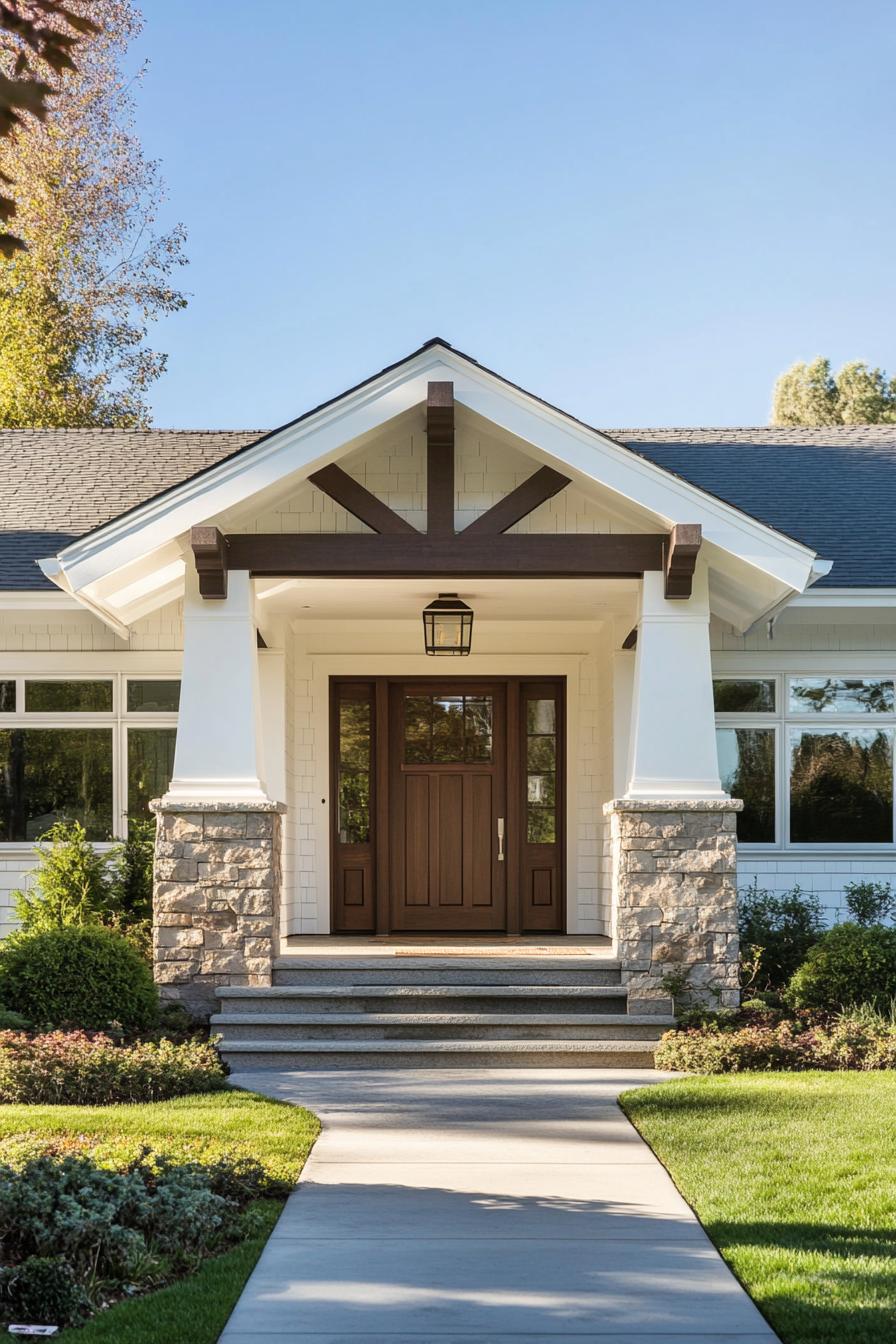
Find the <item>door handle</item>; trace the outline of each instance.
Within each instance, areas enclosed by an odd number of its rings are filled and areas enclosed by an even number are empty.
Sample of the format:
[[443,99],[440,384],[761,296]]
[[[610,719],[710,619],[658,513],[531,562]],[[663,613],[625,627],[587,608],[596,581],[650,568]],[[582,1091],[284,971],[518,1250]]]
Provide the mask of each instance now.
[[504,859],[505,818],[500,816],[497,820],[498,850],[498,861],[503,863]]

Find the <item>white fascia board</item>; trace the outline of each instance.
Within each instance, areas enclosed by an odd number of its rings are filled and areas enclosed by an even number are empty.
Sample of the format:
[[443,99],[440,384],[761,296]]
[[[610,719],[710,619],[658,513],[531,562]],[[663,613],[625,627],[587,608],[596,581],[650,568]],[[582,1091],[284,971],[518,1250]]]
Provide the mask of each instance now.
[[706,539],[801,593],[811,579],[815,552],[672,474],[619,443],[570,419],[492,378],[493,387],[455,385],[456,400],[554,458],[558,467],[568,465],[598,484],[658,516],[669,526],[679,522],[700,523]]
[[246,449],[196,478],[177,486],[59,552],[58,559],[75,591],[79,591],[183,534],[193,526],[243,504],[248,499],[300,472],[307,474],[345,452],[353,441],[427,399],[427,382],[452,379],[456,371],[444,362],[441,351],[434,348],[299,422],[271,435],[253,448]]
[[791,606],[805,608],[896,608],[896,588],[839,588],[827,587],[821,590],[814,588],[793,598]]
[[299,473],[304,475],[343,455],[360,437],[424,401],[429,380],[453,380],[456,400],[530,445],[561,466],[569,466],[588,479],[662,519],[667,526],[677,522],[700,523],[707,539],[797,592],[803,591],[810,579],[815,553],[683,480],[596,431],[576,422],[444,347],[434,346],[309,416],[125,515],[61,551],[57,560],[75,593],[187,532],[191,526],[209,520]]
[[60,589],[51,591],[47,590],[18,590],[0,591],[0,611],[24,611],[43,612],[50,610],[76,611],[81,608],[76,598]]

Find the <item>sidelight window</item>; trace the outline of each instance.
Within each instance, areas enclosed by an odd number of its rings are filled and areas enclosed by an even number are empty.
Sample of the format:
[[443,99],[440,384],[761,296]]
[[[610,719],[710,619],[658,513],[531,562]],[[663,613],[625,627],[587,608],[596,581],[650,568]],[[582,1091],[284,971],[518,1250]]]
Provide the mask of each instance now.
[[526,830],[528,843],[554,844],[557,838],[557,706],[555,697],[538,695],[525,700],[526,798]]
[[351,698],[351,688],[344,687],[338,703],[338,774],[337,787],[338,809],[338,834],[341,844],[366,844],[370,841],[371,809],[371,768],[372,704],[368,694],[361,689],[360,698]]

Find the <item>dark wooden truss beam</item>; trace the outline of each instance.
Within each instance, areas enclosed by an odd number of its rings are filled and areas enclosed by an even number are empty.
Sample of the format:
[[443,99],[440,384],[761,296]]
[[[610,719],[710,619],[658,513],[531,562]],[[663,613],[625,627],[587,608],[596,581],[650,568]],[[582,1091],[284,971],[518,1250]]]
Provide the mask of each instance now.
[[467,526],[461,534],[467,538],[474,536],[496,536],[504,533],[540,505],[561,491],[569,482],[569,478],[549,467],[543,466],[519,486]]
[[226,539],[216,526],[196,526],[191,529],[190,541],[199,581],[199,593],[203,598],[223,599],[227,596],[228,550]]
[[678,524],[673,526],[665,545],[664,552],[665,598],[670,599],[686,599],[691,597],[693,580],[697,559],[702,541],[702,530],[700,524]]
[[454,386],[452,382],[430,382],[428,386],[426,414],[427,449],[427,531],[430,536],[454,536],[455,443]]
[[414,527],[337,465],[330,465],[308,476],[311,482],[355,517],[379,534],[394,535],[419,535]]
[[348,534],[232,534],[226,539],[229,567],[265,576],[352,577],[392,578],[397,577],[447,578],[472,576],[518,578],[638,578],[647,570],[663,570],[665,534],[537,535],[469,537],[464,533],[450,537],[422,536],[412,538]]

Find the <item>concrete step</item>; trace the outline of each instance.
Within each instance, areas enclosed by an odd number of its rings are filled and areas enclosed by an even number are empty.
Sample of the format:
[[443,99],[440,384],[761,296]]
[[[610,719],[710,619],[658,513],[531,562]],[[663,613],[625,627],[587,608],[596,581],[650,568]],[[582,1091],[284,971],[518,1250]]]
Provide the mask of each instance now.
[[452,985],[299,986],[276,986],[269,988],[221,987],[215,991],[224,1011],[247,1013],[277,1013],[380,1012],[423,1013],[434,1010],[467,1013],[511,1012],[550,1013],[560,1010],[569,1013],[607,1012],[624,1014],[627,1004],[626,990],[620,986],[582,985]]
[[263,1038],[229,1041],[221,1046],[222,1055],[233,1070],[276,1069],[462,1068],[477,1067],[508,1068],[653,1068],[654,1045],[653,1041],[524,1039],[514,1040],[387,1040],[303,1039],[272,1041]]
[[574,984],[617,985],[621,983],[620,962],[609,958],[585,957],[552,957],[548,954],[540,958],[468,957],[332,956],[328,955],[308,956],[285,954],[274,961],[274,984],[278,986],[417,984],[423,985],[476,984],[551,985]]
[[228,1046],[235,1041],[264,1039],[270,1042],[294,1040],[506,1040],[529,1039],[561,1041],[572,1040],[656,1040],[674,1024],[671,1017],[620,1014],[438,1013],[364,1013],[294,1014],[225,1012],[212,1017],[211,1030],[222,1035]]

